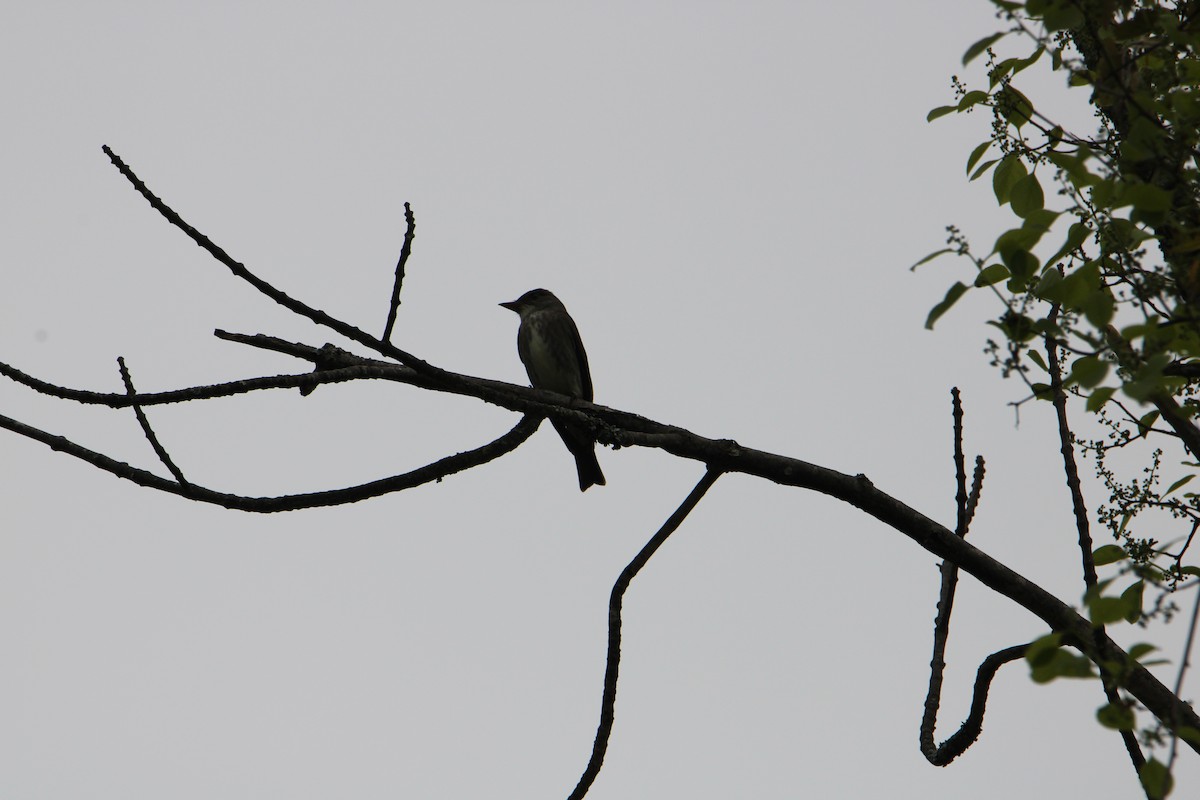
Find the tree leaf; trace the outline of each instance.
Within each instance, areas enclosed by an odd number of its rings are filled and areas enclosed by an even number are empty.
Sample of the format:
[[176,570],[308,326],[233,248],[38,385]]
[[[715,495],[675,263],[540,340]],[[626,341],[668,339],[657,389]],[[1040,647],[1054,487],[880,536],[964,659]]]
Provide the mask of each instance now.
[[1115,544],[1106,544],[1094,550],[1092,555],[1095,566],[1104,566],[1124,559],[1129,556],[1123,548]]
[[1007,279],[1011,277],[1011,272],[1004,264],[991,264],[980,271],[974,282],[974,287],[986,287]]
[[1126,184],[1121,195],[1122,204],[1130,204],[1139,211],[1154,212],[1164,212],[1169,211],[1172,205],[1172,194],[1166,190],[1150,184],[1142,183]]
[[1172,493],[1179,488],[1191,481],[1195,477],[1195,473],[1191,473],[1177,480],[1173,483],[1171,485],[1163,495],[1164,497]]
[[1077,222],[1070,226],[1067,236],[1059,250],[1044,263],[1048,267],[1055,266],[1059,260],[1078,249],[1091,233],[1091,229],[1085,223]]
[[958,111],[957,106],[939,106],[929,111],[926,118],[927,122],[931,122],[941,117]]
[[981,164],[970,177],[969,181],[974,181],[986,172],[990,168],[997,163],[1001,159],[992,159]]
[[1096,713],[1097,720],[1105,727],[1112,729],[1129,731],[1134,730],[1136,723],[1136,718],[1132,709],[1124,705],[1109,703],[1099,708]]
[[1116,387],[1101,387],[1094,390],[1089,396],[1086,403],[1086,411],[1095,413],[1109,401],[1115,393]]
[[1035,174],[1029,174],[1013,183],[1010,194],[1010,202],[1013,212],[1024,219],[1034,212],[1044,208],[1044,193]]
[[1144,590],[1144,580],[1139,580],[1130,586],[1121,594],[1120,599],[1126,610],[1124,617],[1125,621],[1132,624],[1137,622],[1141,617],[1142,613]]
[[1008,202],[1013,186],[1021,179],[1027,175],[1026,169],[1018,156],[1011,154],[1001,159],[993,174],[993,190],[1000,206]]
[[1033,113],[1033,106],[1026,96],[1012,86],[1008,84],[996,94],[995,99],[996,108],[1007,122],[1018,128],[1030,121]]
[[962,58],[962,63],[965,67],[974,59],[997,41],[1005,36],[1007,32],[998,32],[985,37],[972,44],[965,52]]
[[925,329],[932,329],[936,321],[947,311],[965,294],[969,287],[960,282],[956,281],[947,292],[943,300],[939,303],[930,311],[925,324]]
[[943,248],[927,255],[911,266],[909,271],[915,271],[917,267],[921,266],[945,254],[956,252],[953,248]]
[[1173,787],[1173,780],[1166,766],[1151,756],[1142,766],[1139,771],[1139,778],[1150,800],[1161,800],[1169,794]]
[[1132,646],[1128,649],[1129,656],[1136,661],[1140,660],[1144,656],[1159,649],[1155,646],[1148,643],[1139,643]]
[[971,152],[966,165],[966,173],[970,174],[975,165],[992,145],[992,141],[990,139],[980,144]]
[[967,92],[959,101],[957,108],[958,111],[964,111],[989,99],[990,95],[982,90],[972,90]]
[[1108,362],[1096,356],[1085,356],[1075,360],[1072,365],[1069,380],[1089,389],[1093,388],[1103,381],[1109,370],[1110,366]]

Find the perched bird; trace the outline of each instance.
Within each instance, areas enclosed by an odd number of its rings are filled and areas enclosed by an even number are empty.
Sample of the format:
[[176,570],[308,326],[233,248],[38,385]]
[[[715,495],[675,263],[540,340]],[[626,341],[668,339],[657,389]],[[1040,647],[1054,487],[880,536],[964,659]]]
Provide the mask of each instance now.
[[[589,401],[593,400],[593,390],[587,358],[577,327],[564,306],[555,295],[544,289],[532,289],[514,301],[498,304],[517,313],[521,317],[517,340],[519,355],[533,387],[552,391]],[[580,489],[585,492],[591,485],[606,485],[595,454],[595,442],[586,430],[578,426],[552,419],[552,423],[576,461]]]

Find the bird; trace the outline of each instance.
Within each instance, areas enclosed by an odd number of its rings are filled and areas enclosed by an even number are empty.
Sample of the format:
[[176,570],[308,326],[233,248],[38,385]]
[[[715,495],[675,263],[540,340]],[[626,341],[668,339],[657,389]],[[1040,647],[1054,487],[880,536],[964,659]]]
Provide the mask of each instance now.
[[[577,326],[560,300],[548,290],[539,288],[528,291],[516,300],[498,304],[520,315],[520,323],[517,338],[518,353],[533,387],[552,391],[591,402],[593,398],[593,389],[587,357]],[[552,418],[551,422],[576,462],[580,490],[585,491],[593,485],[605,485],[606,481],[595,454],[595,441],[585,428]]]

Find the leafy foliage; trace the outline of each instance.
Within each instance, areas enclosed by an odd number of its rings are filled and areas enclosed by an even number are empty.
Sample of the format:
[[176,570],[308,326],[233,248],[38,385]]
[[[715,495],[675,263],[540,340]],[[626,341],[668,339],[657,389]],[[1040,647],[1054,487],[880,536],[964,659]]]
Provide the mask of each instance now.
[[[926,319],[930,328],[970,291],[985,290],[997,299],[997,313],[989,323],[998,332],[985,350],[1005,375],[1023,379],[1031,399],[1051,399],[1069,391],[1106,434],[1073,442],[1091,456],[1110,497],[1094,511],[1116,541],[1085,555],[1116,572],[1111,578],[1089,582],[1084,601],[1094,625],[1138,623],[1176,613],[1171,593],[1195,586],[1200,569],[1187,563],[1189,547],[1200,525],[1200,497],[1188,486],[1200,467],[1200,401],[1195,394],[1200,381],[1200,1],[1102,0],[991,0],[1004,27],[966,48],[963,66],[984,59],[987,86],[973,87],[954,77],[956,103],[931,110],[928,119],[989,111],[991,135],[968,153],[965,170],[971,182],[989,174],[996,202],[1013,214],[1013,225],[998,235],[986,255],[975,252],[959,228],[949,227],[948,245],[921,261],[953,253],[972,265],[971,278],[956,280]],[[1036,68],[1061,77],[1064,97],[1089,104],[1098,123],[1094,130],[1071,130],[1046,103],[1017,88]],[[1054,634],[1034,644],[1027,656],[1035,681],[1094,675],[1091,664],[1067,652]],[[1171,791],[1170,767],[1151,758],[1138,772],[1149,797],[1164,797]],[[1134,730],[1134,707],[1118,700],[1099,709],[1100,723],[1119,730]],[[1151,437],[1172,441],[1156,449],[1144,445]],[[1173,452],[1179,466],[1164,467],[1164,452]],[[1137,478],[1122,477],[1132,460]],[[1143,524],[1158,535],[1137,535]],[[1118,677],[1123,665],[1105,665]],[[1142,740],[1154,745],[1152,730]]]

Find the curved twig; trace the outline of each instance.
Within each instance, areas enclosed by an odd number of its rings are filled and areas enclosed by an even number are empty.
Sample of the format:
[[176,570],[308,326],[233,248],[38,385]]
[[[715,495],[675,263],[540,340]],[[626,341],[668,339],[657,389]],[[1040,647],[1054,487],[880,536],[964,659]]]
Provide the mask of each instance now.
[[164,478],[84,447],[61,436],[54,435],[0,414],[0,427],[46,444],[52,449],[80,459],[102,470],[142,486],[235,510],[259,513],[270,513],[351,503],[443,479],[450,475],[488,462],[515,449],[535,431],[541,421],[539,417],[525,416],[507,433],[486,445],[444,458],[406,473],[350,487],[309,493],[257,498],[224,493],[193,484],[184,484]]
[[675,531],[720,476],[722,471],[710,466],[702,478],[681,504],[620,574],[612,589],[609,604],[609,626],[607,656],[600,720],[594,742],[592,755],[575,788],[569,796],[569,800],[578,800],[586,795],[602,766],[614,722],[617,684],[619,670],[623,596],[633,579],[670,535]]
[[[940,564],[941,579],[935,624],[929,683],[919,733],[919,742],[923,754],[934,765],[943,766],[965,751],[978,737],[986,707],[986,696],[994,668],[985,681],[978,677],[972,705],[972,714],[956,733],[938,747],[934,739],[946,664],[945,655],[958,577],[958,566],[949,559]],[[956,386],[952,391],[953,443],[956,482],[957,525],[955,535],[963,539],[967,534],[981,495],[985,471],[983,456],[977,456],[972,485],[968,492],[963,443],[963,407],[959,390]],[[973,723],[973,733],[968,732]],[[980,666],[980,677],[984,668]]]
[[922,752],[933,766],[946,766],[970,747],[979,738],[986,709],[986,702],[991,683],[999,668],[1007,663],[1023,658],[1029,647],[1029,643],[1004,649],[988,656],[979,666],[973,690],[971,707],[967,717],[958,730],[939,746],[933,746],[932,731],[928,742],[922,741]]

